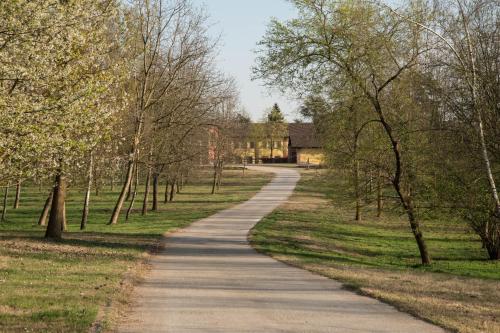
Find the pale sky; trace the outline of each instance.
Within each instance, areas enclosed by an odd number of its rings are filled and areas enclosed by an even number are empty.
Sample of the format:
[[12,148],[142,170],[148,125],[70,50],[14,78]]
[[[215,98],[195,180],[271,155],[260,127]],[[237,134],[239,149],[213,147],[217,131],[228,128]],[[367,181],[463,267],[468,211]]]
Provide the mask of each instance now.
[[294,7],[285,0],[192,0],[195,6],[203,6],[210,16],[210,20],[213,24],[211,31],[214,36],[221,35],[222,39],[219,60],[219,66],[223,71],[236,79],[240,94],[242,104],[254,121],[259,120],[266,109],[270,108],[276,101],[289,121],[295,119],[298,105],[294,100],[278,92],[270,93],[268,89],[262,86],[261,82],[251,80],[251,68],[254,64],[256,44],[265,33],[267,24],[272,16],[281,20],[288,19],[295,16]]

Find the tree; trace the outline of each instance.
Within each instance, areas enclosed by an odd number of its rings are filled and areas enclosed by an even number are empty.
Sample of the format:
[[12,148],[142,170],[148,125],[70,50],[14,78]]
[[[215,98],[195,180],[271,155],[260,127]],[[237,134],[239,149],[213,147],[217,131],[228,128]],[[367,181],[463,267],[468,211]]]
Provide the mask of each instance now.
[[90,194],[92,189],[93,173],[94,156],[92,151],[89,152],[88,166],[87,185],[86,187],[84,203],[82,217],[80,226],[80,230],[84,230],[86,227],[88,219],[90,196]]
[[[459,77],[469,94],[469,100],[472,113],[475,118],[473,122],[477,130],[482,158],[487,179],[489,183],[491,195],[495,206],[493,214],[500,219],[500,201],[490,160],[484,127],[483,115],[480,109],[480,103],[479,94],[481,82],[478,71],[478,51],[477,47],[480,41],[474,39],[474,29],[489,28],[487,24],[493,24],[493,34],[498,33],[498,25],[495,21],[496,16],[489,16],[488,13],[498,13],[498,4],[494,1],[465,1],[458,0],[446,2],[446,7],[440,9],[443,21],[450,20],[447,25],[452,29],[447,29],[443,34],[430,26],[404,16],[391,9],[392,12],[405,19],[430,32],[438,38],[443,44],[440,50],[444,50],[446,54],[457,62],[453,65],[458,67]],[[488,18],[493,20],[487,23]],[[487,31],[475,31],[479,33]]]
[[[80,226],[83,230],[87,223],[92,185],[97,193],[108,180],[112,190],[118,173],[124,174],[122,188],[109,224],[116,224],[125,200],[132,196],[127,215],[128,219],[137,195],[139,176],[146,175],[153,191],[152,210],[158,210],[158,187],[161,179],[167,178],[172,186],[170,193],[172,200],[175,188],[179,193],[190,170],[204,151],[201,143],[219,107],[234,95],[227,89],[229,80],[214,67],[214,51],[217,43],[208,37],[207,18],[203,11],[195,8],[186,0],[134,0],[125,5],[117,0],[80,1],[38,0],[0,1],[0,118],[0,186],[7,191],[13,182],[17,184],[15,207],[19,205],[21,182],[34,179],[43,188],[43,181],[50,179],[52,185],[39,220],[40,225],[47,225],[46,238],[60,239],[65,225],[65,197],[71,186],[85,184],[86,189]],[[143,198],[143,214],[149,210],[149,188]],[[135,186],[132,192],[132,180],[135,176]],[[7,207],[4,203],[4,218]]]
[[116,19],[118,4],[112,0],[65,2],[52,0],[48,1],[30,1],[2,2],[0,12],[13,14],[2,18],[2,45],[0,59],[0,76],[2,80],[0,96],[0,111],[5,118],[0,134],[4,136],[2,153],[3,177],[21,179],[32,176],[36,170],[33,166],[43,167],[43,173],[50,174],[57,179],[46,236],[50,238],[60,238],[63,221],[67,167],[85,153],[103,134],[102,126],[120,106],[119,95],[110,95],[119,80],[119,62],[110,60],[115,53],[117,41]]
[[454,205],[454,212],[460,212],[480,237],[491,259],[500,259],[500,205],[496,178],[499,158],[497,141],[498,133],[499,70],[498,63],[500,51],[498,17],[498,2],[485,0],[471,1],[443,1],[433,8],[435,19],[427,23],[419,20],[410,18],[391,9],[391,12],[425,30],[434,38],[435,50],[430,57],[434,70],[432,74],[437,83],[432,91],[434,99],[440,103],[439,115],[447,132],[437,134],[441,149],[448,153],[447,163],[436,166],[445,177],[439,178],[439,187],[441,199]]
[[214,194],[218,191],[221,185],[223,169],[225,163],[233,159],[234,141],[237,136],[235,132],[238,128],[238,120],[242,120],[237,112],[238,98],[233,82],[229,81],[227,85],[221,94],[222,98],[220,103],[215,110],[213,122],[218,125],[210,128],[210,136],[209,143],[212,154],[212,161],[214,169],[212,187],[211,193]]
[[[133,35],[130,46],[137,61],[137,67],[133,68],[133,81],[131,85],[134,92],[131,111],[134,127],[130,136],[130,146],[125,181],[108,224],[116,224],[132,182],[134,165],[138,163],[140,149],[150,152],[152,146],[140,147],[147,131],[151,131],[159,120],[154,119],[155,110],[160,110],[160,106],[173,94],[186,93],[196,93],[196,90],[189,92],[179,83],[187,81],[185,76],[191,69],[206,68],[213,46],[206,35],[205,23],[206,19],[204,14],[193,9],[187,1],[183,0],[170,1],[166,2],[158,0],[135,0],[131,9],[129,23],[129,28]],[[161,117],[161,121],[167,122],[171,119],[168,114]],[[146,162],[149,168],[151,162]]]
[[280,140],[277,142],[282,142],[283,138],[286,134],[287,125],[284,123],[285,119],[277,103],[275,103],[269,112],[266,117],[265,128],[265,134],[266,138],[270,143],[271,159],[275,158],[274,157],[273,153],[275,146],[275,140]]
[[397,113],[393,112],[388,102],[395,82],[405,73],[418,64],[418,59],[426,49],[420,42],[422,31],[411,29],[405,20],[388,15],[388,11],[364,2],[352,2],[317,0],[296,0],[292,1],[299,10],[299,18],[282,23],[276,20],[271,21],[267,32],[260,44],[260,53],[254,73],[256,77],[264,79],[270,85],[299,92],[316,91],[322,86],[329,86],[334,79],[339,80],[362,93],[371,106],[373,115],[380,126],[392,151],[393,160],[391,182],[402,206],[405,211],[420,253],[422,264],[430,264],[431,260],[416,211],[414,195],[415,185],[413,169],[404,145],[404,133],[398,130],[401,124]]
[[237,148],[242,149],[243,153],[236,157],[241,161],[242,165],[242,173],[244,177],[246,171],[250,156],[250,148],[248,142],[250,138],[250,134],[252,126],[252,121],[248,114],[244,108],[240,108],[237,112],[236,119],[236,127],[235,139],[238,146]]
[[270,122],[281,123],[283,123],[285,119],[277,103],[275,103],[271,109],[267,116],[267,120]]

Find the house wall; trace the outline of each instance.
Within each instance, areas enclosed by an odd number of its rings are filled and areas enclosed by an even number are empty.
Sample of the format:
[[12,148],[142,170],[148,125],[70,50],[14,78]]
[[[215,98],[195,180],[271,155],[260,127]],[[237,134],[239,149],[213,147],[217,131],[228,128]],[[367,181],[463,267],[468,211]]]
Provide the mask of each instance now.
[[297,163],[300,164],[307,164],[309,160],[309,164],[319,165],[324,163],[325,159],[324,153],[323,152],[321,148],[298,148],[297,151]]
[[[235,146],[234,151],[234,155],[243,159],[246,157],[247,159],[251,159],[253,163],[258,163],[261,158],[270,158],[271,156],[270,141],[267,145],[265,141],[261,141],[257,142],[249,142],[241,143]],[[288,157],[288,141],[284,139],[281,143],[280,148],[273,148],[273,157],[278,158]]]

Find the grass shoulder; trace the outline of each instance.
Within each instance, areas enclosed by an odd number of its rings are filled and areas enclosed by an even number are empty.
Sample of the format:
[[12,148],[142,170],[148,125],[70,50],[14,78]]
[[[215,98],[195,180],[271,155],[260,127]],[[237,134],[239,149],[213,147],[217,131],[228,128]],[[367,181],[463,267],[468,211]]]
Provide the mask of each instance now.
[[301,179],[290,201],[261,221],[252,231],[250,238],[255,248],[280,260],[341,281],[349,288],[392,304],[402,310],[455,331],[466,332],[500,332],[500,262],[486,260],[487,256],[477,236],[461,221],[444,216],[427,217],[423,222],[423,229],[434,263],[429,266],[419,265],[419,253],[407,222],[397,209],[386,211],[382,217],[377,218],[375,208],[368,204],[363,208],[363,221],[354,221],[354,202],[346,196],[346,185],[338,175],[328,174],[324,171],[303,170]]
[[192,222],[250,198],[272,178],[271,174],[246,170],[244,178],[241,171],[229,170],[224,172],[223,185],[219,193],[210,196],[211,174],[202,172],[185,186],[174,202],[162,204],[158,212],[150,212],[145,216],[140,215],[140,203],[136,203],[136,210],[128,223],[122,220],[116,225],[106,226],[117,196],[118,192],[104,191],[98,196],[92,195],[88,228],[83,232],[78,230],[84,191],[71,188],[67,204],[68,229],[60,243],[43,240],[44,228],[36,224],[46,194],[34,188],[24,190],[20,209],[9,211],[7,223],[0,223],[0,332],[87,332],[93,323],[98,331],[109,329],[118,312],[125,308],[129,299],[131,286],[145,268],[144,259],[159,246],[162,235],[166,232],[185,227]]

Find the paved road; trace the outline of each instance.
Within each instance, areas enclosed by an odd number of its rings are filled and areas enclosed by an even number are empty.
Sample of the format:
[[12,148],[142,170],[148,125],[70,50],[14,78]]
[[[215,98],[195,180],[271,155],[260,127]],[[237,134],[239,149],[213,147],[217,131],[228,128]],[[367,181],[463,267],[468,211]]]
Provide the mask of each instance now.
[[152,260],[153,269],[144,283],[137,287],[139,298],[132,314],[120,327],[119,332],[223,333],[260,332],[264,333],[285,332],[443,332],[442,330],[398,311],[392,307],[369,298],[361,296],[343,289],[340,283],[297,268],[293,268],[254,251],[247,243],[247,233],[260,219],[287,200],[299,178],[299,174],[291,168],[259,168],[277,173],[274,180],[249,201],[196,222],[189,227],[168,237],[165,249]]

